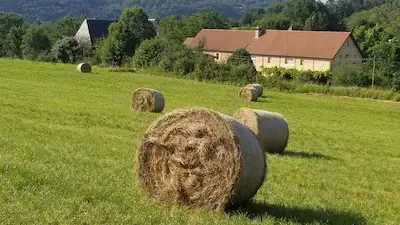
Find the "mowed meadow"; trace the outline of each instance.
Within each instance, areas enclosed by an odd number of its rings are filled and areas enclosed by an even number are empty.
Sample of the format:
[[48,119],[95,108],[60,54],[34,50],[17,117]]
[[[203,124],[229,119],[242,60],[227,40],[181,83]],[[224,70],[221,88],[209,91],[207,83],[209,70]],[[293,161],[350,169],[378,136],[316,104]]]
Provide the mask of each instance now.
[[[256,103],[246,103],[239,100],[237,94],[239,87],[185,80],[140,73],[111,72],[107,69],[94,67],[91,74],[78,74],[75,65],[51,64],[14,60],[0,59],[0,224],[227,224],[400,224],[400,104],[390,102],[265,91],[265,97]],[[268,178],[253,200],[240,208],[223,213],[216,213],[174,206],[159,205],[150,200],[139,187],[134,172],[136,151],[140,140],[147,128],[161,114],[133,112],[130,107],[132,90],[141,87],[157,88],[164,94],[166,105],[163,114],[182,107],[202,106],[231,115],[242,106],[279,112],[285,116],[290,128],[290,138],[286,153],[282,155],[268,155]]]

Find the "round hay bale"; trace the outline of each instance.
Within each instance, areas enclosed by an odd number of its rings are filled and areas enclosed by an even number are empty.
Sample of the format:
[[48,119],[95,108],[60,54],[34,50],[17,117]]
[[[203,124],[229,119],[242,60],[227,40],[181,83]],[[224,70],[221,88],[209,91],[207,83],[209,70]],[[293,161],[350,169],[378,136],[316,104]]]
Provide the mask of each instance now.
[[244,87],[240,89],[239,94],[239,98],[244,101],[257,101],[257,100],[259,96],[258,92],[255,88],[251,87]]
[[264,88],[263,87],[261,84],[250,84],[245,87],[252,87],[256,89],[258,93],[259,96],[257,97],[262,97],[263,95]]
[[235,113],[233,117],[251,129],[259,139],[261,145],[266,152],[273,153],[282,153],[285,149],[287,145],[289,136],[289,130],[288,125],[284,118],[281,114],[267,111],[251,109],[247,108],[241,108]]
[[179,109],[165,115],[152,124],[144,136],[139,146],[138,167],[139,181],[144,190],[148,192],[152,199],[164,203],[175,203],[186,206],[203,208],[218,211],[224,210],[228,206],[238,205],[254,196],[263,182],[266,174],[266,163],[265,154],[256,137],[250,129],[231,117],[203,108],[189,108],[185,109]]
[[165,103],[163,95],[157,90],[146,88],[139,88],[134,91],[132,95],[132,109],[136,111],[140,111],[145,112],[145,111],[152,112],[162,112],[164,108]]
[[77,70],[80,72],[85,73],[91,73],[92,69],[90,64],[86,63],[81,63],[77,66]]

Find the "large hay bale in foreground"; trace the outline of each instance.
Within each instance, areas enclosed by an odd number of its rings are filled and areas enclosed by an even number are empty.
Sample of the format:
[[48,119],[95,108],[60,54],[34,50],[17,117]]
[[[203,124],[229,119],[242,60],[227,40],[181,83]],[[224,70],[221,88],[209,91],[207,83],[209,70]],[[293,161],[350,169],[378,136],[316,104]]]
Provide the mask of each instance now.
[[263,95],[264,89],[262,85],[260,84],[250,84],[245,87],[252,87],[256,89],[258,93],[258,97],[262,97]]
[[256,137],[251,130],[231,117],[203,108],[189,108],[187,109],[179,109],[165,115],[153,123],[147,131],[140,143],[138,161],[138,171],[140,184],[149,194],[152,199],[164,203],[175,203],[191,207],[197,207],[219,211],[224,209],[228,206],[240,204],[254,196],[264,180],[266,172],[265,154]]
[[81,63],[77,66],[77,70],[80,72],[85,73],[91,73],[92,69],[90,64],[86,63]]
[[162,112],[164,108],[165,103],[163,95],[157,90],[146,88],[140,88],[135,90],[132,94],[132,109],[136,111],[160,112]]
[[287,145],[289,136],[289,130],[288,125],[284,118],[281,114],[267,111],[251,109],[247,108],[241,108],[235,113],[233,117],[251,129],[256,135],[259,139],[261,145],[266,152],[273,153],[282,153],[285,149]]
[[255,88],[251,87],[244,87],[239,90],[239,98],[244,101],[257,101],[257,100],[259,96],[258,92]]

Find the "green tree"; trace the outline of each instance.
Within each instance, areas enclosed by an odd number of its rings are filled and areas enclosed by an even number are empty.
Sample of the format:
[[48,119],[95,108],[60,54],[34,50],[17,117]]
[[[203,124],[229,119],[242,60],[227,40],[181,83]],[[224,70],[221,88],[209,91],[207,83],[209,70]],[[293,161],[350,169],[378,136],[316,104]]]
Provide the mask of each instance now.
[[321,31],[328,30],[329,26],[329,17],[325,14],[322,12],[313,12],[310,16],[305,22],[303,29],[305,30],[316,31]]
[[157,66],[160,62],[162,58],[166,48],[168,44],[168,42],[161,38],[157,37],[155,38],[150,40],[146,40],[141,43],[141,44],[137,49],[133,58],[133,64],[138,67],[143,68],[152,67]]
[[50,52],[51,48],[51,42],[44,29],[39,25],[31,25],[27,30],[24,36],[23,35],[22,46],[22,53],[23,57],[32,60],[37,60]]
[[240,23],[243,25],[252,25],[255,21],[259,19],[265,14],[265,10],[260,8],[255,8],[253,9],[249,9],[245,11],[242,15],[240,19]]
[[24,25],[25,24],[25,20],[23,16],[18,14],[6,12],[1,12],[0,10],[0,57],[5,56],[7,52],[6,47],[7,47],[6,42],[6,37],[9,33],[12,28],[15,27],[20,27]]
[[157,34],[153,25],[149,20],[147,16],[143,9],[138,6],[134,6],[129,8],[125,8],[122,13],[118,22],[111,24],[109,28],[109,35],[103,43],[102,50],[102,60],[110,65],[117,66],[121,66],[125,62],[130,61],[129,59],[134,55],[135,49],[139,46],[142,41],[153,38]]
[[291,24],[290,20],[287,18],[282,14],[266,14],[265,16],[255,22],[255,24],[264,28],[268,29],[272,29],[285,30],[289,28]]
[[238,49],[228,58],[227,63],[231,65],[246,64],[253,64],[253,60],[252,62],[251,56],[247,50],[243,49]]
[[164,18],[160,20],[160,28],[162,31],[164,36],[170,41],[175,41],[181,43],[182,43],[185,37],[185,35],[182,29],[183,25],[181,20],[179,16],[173,15],[175,16],[169,16]]
[[77,61],[82,58],[83,50],[81,46],[79,46],[78,42],[72,37],[67,37],[55,42],[57,43],[53,46],[52,51],[54,57],[57,61],[65,63],[73,63]]
[[276,2],[268,6],[265,10],[266,13],[278,14],[282,12],[284,8],[285,5],[283,3],[279,2]]
[[24,33],[25,35],[26,27],[24,26],[13,26],[9,31],[9,32],[6,37],[5,42],[5,47],[6,55],[7,57],[16,58],[22,58],[22,40]]
[[76,33],[84,20],[83,16],[76,17],[74,16],[65,16],[58,20],[54,23],[54,27],[56,35],[57,40],[67,37],[73,37]]

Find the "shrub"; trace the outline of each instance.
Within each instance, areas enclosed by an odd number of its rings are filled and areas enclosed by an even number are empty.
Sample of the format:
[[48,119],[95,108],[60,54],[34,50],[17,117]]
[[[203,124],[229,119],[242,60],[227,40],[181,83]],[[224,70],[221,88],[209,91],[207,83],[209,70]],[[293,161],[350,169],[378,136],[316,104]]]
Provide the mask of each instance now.
[[55,59],[60,62],[67,63],[74,63],[82,59],[83,51],[82,47],[81,47],[75,39],[75,38],[71,37],[67,37],[60,40],[58,40],[52,49],[52,53]]
[[257,72],[253,64],[240,64],[236,65],[232,65],[231,67],[231,71],[230,78],[232,82],[232,83],[241,84],[241,85],[255,82],[256,81],[257,73]]
[[159,64],[162,58],[165,51],[167,45],[167,41],[161,38],[156,37],[156,38],[149,40],[147,40],[143,41],[136,51],[134,56],[133,59],[133,64],[137,67],[142,68],[146,68],[156,66]]
[[282,79],[291,80],[293,79],[298,80],[304,82],[309,82],[321,84],[326,84],[331,79],[332,75],[330,71],[312,71],[310,70],[306,71],[302,71],[295,69],[290,69],[274,67],[272,68],[263,68],[262,70],[262,74],[266,76],[274,76]]
[[159,66],[160,69],[165,72],[173,72],[177,73],[181,75],[186,75],[193,72],[195,68],[196,54],[190,49],[185,46],[176,44],[170,44],[166,49],[160,61]]
[[246,64],[253,64],[253,62],[250,55],[247,50],[243,49],[238,49],[228,58],[227,63],[227,64],[232,65],[236,65],[245,63]]
[[332,78],[332,84],[338,86],[356,86],[365,87],[370,86],[372,82],[371,77],[371,75],[366,71],[362,69],[355,69],[347,67],[342,67],[334,71]]

